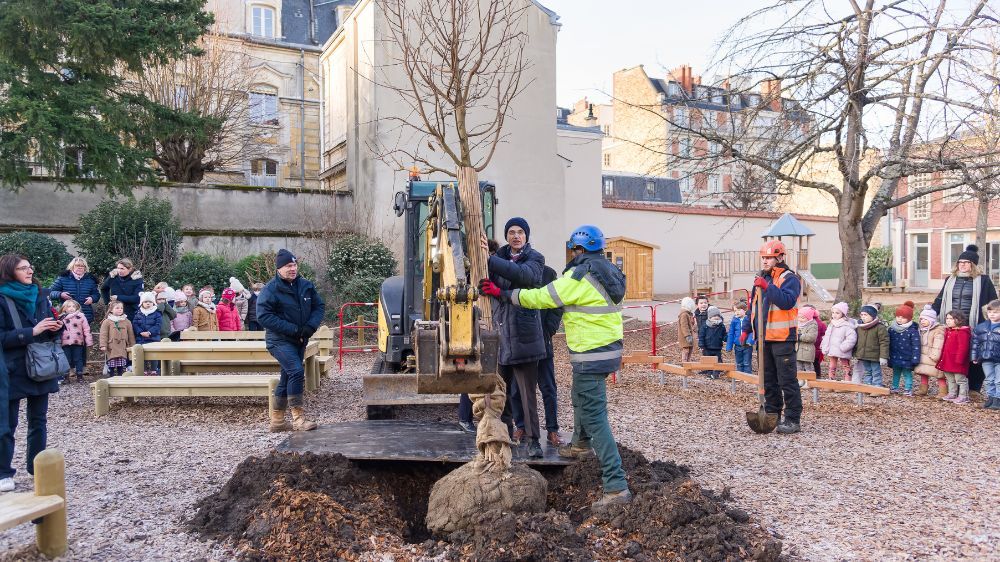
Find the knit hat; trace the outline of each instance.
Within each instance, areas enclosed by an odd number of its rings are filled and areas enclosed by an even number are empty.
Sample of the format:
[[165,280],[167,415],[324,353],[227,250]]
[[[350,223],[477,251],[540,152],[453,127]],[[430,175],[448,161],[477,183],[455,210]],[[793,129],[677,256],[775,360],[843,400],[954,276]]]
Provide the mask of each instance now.
[[275,260],[276,269],[280,269],[290,263],[297,263],[297,259],[291,252],[286,249],[282,248],[277,252]]
[[226,288],[222,291],[221,298],[226,300],[233,301],[235,297],[235,291],[231,288]]
[[920,314],[919,319],[927,319],[933,324],[938,322],[938,315],[930,304],[926,304]]
[[968,260],[977,265],[979,264],[978,246],[971,244],[966,247],[965,251],[960,254],[957,261]]
[[878,313],[877,309],[873,306],[869,305],[865,305],[861,307],[860,312],[861,313],[867,314],[874,319],[878,317]]
[[203,299],[206,295],[211,296],[213,295],[213,292],[207,289],[203,289],[199,292],[198,297],[199,301]]
[[707,310],[707,318],[711,318],[715,316],[721,316],[721,312],[719,308],[715,306],[709,306]]
[[833,305],[832,310],[838,311],[845,317],[847,317],[849,312],[849,305],[845,302],[840,302]]
[[897,307],[895,312],[896,316],[903,317],[912,322],[914,311],[914,303],[911,301],[906,301],[904,304]]
[[180,302],[182,301],[187,302],[189,297],[182,291],[178,290],[173,292],[172,296],[168,297],[168,300],[171,300],[175,302]]
[[680,305],[683,310],[687,310],[689,312],[693,312],[696,306],[695,302],[692,298],[688,297],[684,297],[681,301]]
[[504,238],[506,238],[507,234],[511,227],[516,226],[520,226],[524,230],[525,234],[525,240],[527,241],[530,237],[530,228],[527,222],[524,218],[518,217],[513,217],[506,222],[504,229]]
[[241,282],[235,277],[229,277],[229,287],[238,294],[241,294],[245,292],[245,289]]
[[150,291],[150,292],[139,292],[140,305],[145,302],[155,303],[156,299],[155,293]]

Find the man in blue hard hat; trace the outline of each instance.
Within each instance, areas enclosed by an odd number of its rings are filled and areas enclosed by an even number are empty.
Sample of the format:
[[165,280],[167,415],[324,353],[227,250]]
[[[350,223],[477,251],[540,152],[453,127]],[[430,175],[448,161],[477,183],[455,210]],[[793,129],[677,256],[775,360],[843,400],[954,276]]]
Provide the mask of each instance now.
[[601,464],[604,496],[592,505],[598,511],[631,501],[632,495],[628,488],[618,449],[607,417],[606,377],[620,368],[623,349],[623,329],[621,305],[625,295],[626,280],[622,272],[604,257],[605,239],[600,229],[592,225],[583,225],[573,231],[567,244],[574,257],[566,266],[561,276],[544,287],[533,289],[502,290],[486,279],[482,281],[479,289],[484,293],[527,309],[547,309],[562,308],[567,345],[573,370],[572,403],[574,410],[574,432],[571,444],[559,449],[560,456],[576,458],[595,452]]

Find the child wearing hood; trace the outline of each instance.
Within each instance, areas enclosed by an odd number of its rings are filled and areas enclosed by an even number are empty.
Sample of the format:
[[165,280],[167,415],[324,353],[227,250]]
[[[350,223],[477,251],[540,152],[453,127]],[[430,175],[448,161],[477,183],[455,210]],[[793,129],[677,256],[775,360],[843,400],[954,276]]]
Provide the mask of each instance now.
[[940,358],[944,343],[945,327],[938,322],[938,316],[931,305],[925,305],[919,317],[919,330],[921,339],[920,358],[919,364],[915,367],[914,372],[920,375],[920,384],[916,396],[927,396],[929,392],[929,378],[937,379],[938,396],[942,398],[947,395],[947,384],[943,374],[936,366]]
[[752,354],[755,343],[752,331],[744,344],[740,344],[740,338],[742,334],[742,323],[747,311],[747,306],[746,302],[741,300],[734,306],[734,316],[730,323],[726,344],[726,351],[734,351],[736,367],[736,370],[745,373],[752,373]]
[[849,308],[846,302],[839,302],[832,307],[831,320],[821,344],[822,353],[829,359],[829,376],[831,380],[850,380],[851,359],[857,340],[856,325],[854,321],[848,317]]
[[681,309],[678,318],[678,343],[681,349],[682,361],[686,362],[691,360],[692,351],[695,345],[694,339],[698,333],[698,326],[694,315],[695,307],[695,301],[689,297],[684,297],[681,302]]
[[179,332],[183,331],[190,327],[193,323],[193,312],[189,304],[187,295],[182,291],[175,291],[173,298],[175,304],[174,309],[176,315],[171,322],[171,330],[179,336]]
[[242,325],[245,325],[249,308],[248,305],[249,298],[251,294],[236,277],[229,277],[229,288],[233,290],[234,294],[233,303],[239,312],[239,317]]
[[[723,317],[720,310],[714,306],[710,306],[706,311],[707,318],[705,323],[701,328],[699,332],[699,341],[704,351],[703,355],[716,357],[721,364],[722,360],[722,350],[726,340],[727,332]],[[718,378],[720,372],[716,371],[709,371],[708,374],[710,378]]]
[[855,346],[855,357],[862,365],[864,370],[863,383],[875,386],[882,386],[883,378],[882,368],[888,364],[889,350],[889,336],[887,327],[880,320],[877,309],[870,305],[866,305],[861,308],[860,315],[861,322],[857,325],[857,342]]
[[193,329],[200,331],[218,331],[218,321],[216,315],[216,306],[213,302],[213,294],[210,290],[203,289],[199,294],[199,300],[196,304],[193,311]]
[[[59,319],[64,323],[61,335],[61,344],[69,362],[70,367],[76,370],[76,382],[83,382],[86,371],[86,363],[87,349],[94,344],[90,325],[77,300],[69,299],[64,301],[61,307]],[[61,378],[60,383],[67,381],[70,373],[67,373],[66,378]]]
[[966,404],[970,402],[968,396],[968,374],[971,343],[971,330],[967,324],[967,317],[962,311],[952,310],[946,314],[946,326],[944,342],[940,358],[936,366],[944,373],[948,387],[948,395],[941,399],[958,404]]
[[798,312],[798,322],[796,348],[797,371],[811,371],[813,367],[816,352],[815,343],[818,337],[818,324],[816,320],[817,313],[815,309],[807,307],[801,307]]
[[[135,333],[135,344],[146,344],[160,341],[160,335],[162,316],[158,309],[155,292],[141,292],[139,296],[140,306],[133,321],[133,329]],[[148,376],[159,374],[159,361],[145,361],[144,374]]]
[[[907,301],[897,308],[895,322],[891,324],[889,329],[890,347],[889,365],[893,370],[892,383],[890,389],[890,393],[898,393],[902,390],[909,396],[913,396],[913,369],[920,363],[921,355],[921,339],[918,326],[913,322],[914,305],[913,301]],[[903,381],[903,390],[899,387],[901,377]]]
[[222,295],[219,303],[216,307],[216,314],[219,331],[242,331],[242,326],[239,311],[234,302],[236,295],[234,289],[227,288],[222,291]]

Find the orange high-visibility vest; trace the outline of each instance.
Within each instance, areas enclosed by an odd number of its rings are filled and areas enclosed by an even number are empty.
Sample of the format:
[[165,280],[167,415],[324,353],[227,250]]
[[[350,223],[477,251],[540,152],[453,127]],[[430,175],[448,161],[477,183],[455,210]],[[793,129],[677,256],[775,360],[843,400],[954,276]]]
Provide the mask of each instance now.
[[[787,310],[783,310],[769,303],[765,328],[765,341],[774,342],[796,341],[797,335],[798,311],[797,306]],[[780,267],[783,263],[776,266],[771,270],[772,282],[779,289],[787,279],[796,274],[789,269]],[[756,330],[757,326],[756,314],[759,314],[755,306],[751,317],[753,329]],[[761,290],[761,300],[764,294]]]

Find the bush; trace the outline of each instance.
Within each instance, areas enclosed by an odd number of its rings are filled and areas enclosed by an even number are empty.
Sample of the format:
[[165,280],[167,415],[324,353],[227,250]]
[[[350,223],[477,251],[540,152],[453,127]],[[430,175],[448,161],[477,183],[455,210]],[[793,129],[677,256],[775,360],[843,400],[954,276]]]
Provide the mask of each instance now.
[[338,307],[345,302],[377,302],[380,286],[383,281],[396,273],[397,262],[391,251],[380,241],[360,235],[350,234],[338,239],[331,250],[327,266],[327,276],[333,287],[334,307]]
[[[264,252],[264,253],[246,256],[234,264],[236,275],[243,283],[249,283],[244,286],[249,289],[252,284],[257,282],[266,283],[276,275],[275,262],[276,252]],[[300,276],[312,281],[316,280],[315,270],[307,263],[299,259],[298,263]]]
[[80,232],[74,238],[74,242],[95,272],[107,272],[123,257],[130,258],[143,273],[148,285],[164,278],[177,262],[182,237],[179,220],[173,215],[170,202],[147,196],[140,200],[130,199],[119,201],[106,200],[80,218]]
[[893,284],[892,250],[891,246],[886,246],[869,249],[867,253],[867,280],[868,286],[887,286]]
[[178,289],[185,284],[190,284],[194,286],[196,292],[202,287],[208,285],[216,289],[216,295],[220,294],[222,289],[229,286],[229,278],[236,275],[237,271],[234,266],[222,258],[199,253],[185,253],[170,271],[166,279],[174,289]]
[[20,231],[0,235],[0,255],[11,253],[18,253],[26,255],[35,269],[34,275],[46,287],[50,286],[57,276],[65,269],[71,258],[64,244],[60,242],[51,236],[33,232]]

